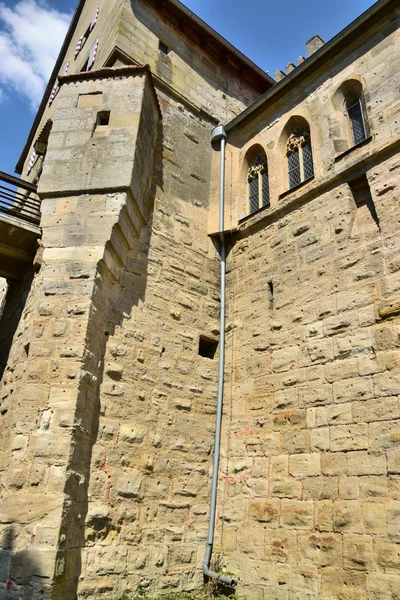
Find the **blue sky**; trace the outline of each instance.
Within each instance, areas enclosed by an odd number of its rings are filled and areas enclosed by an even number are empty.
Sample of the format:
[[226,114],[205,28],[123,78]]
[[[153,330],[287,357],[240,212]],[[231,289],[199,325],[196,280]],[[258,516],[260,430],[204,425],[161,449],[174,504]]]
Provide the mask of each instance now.
[[[35,109],[56,56],[69,20],[77,4],[76,0],[0,0],[0,170],[12,173],[24,144],[35,115]],[[184,0],[184,4],[204,20],[261,67],[273,76],[276,69],[285,67],[288,62],[296,62],[299,55],[305,55],[305,41],[317,32],[326,42],[363,12],[375,3],[370,0],[336,0],[332,2],[320,0],[202,0]]]

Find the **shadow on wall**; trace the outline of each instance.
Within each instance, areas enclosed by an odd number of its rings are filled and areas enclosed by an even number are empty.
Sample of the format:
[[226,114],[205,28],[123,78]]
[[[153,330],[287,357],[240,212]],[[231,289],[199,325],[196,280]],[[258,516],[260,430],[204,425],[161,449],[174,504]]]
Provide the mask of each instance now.
[[50,600],[50,589],[46,585],[46,579],[42,574],[39,563],[35,557],[35,551],[27,549],[14,552],[16,534],[13,525],[7,525],[3,535],[0,550],[0,597],[9,600]]
[[9,281],[6,297],[1,299],[0,322],[0,381],[1,381],[8,359],[9,355],[20,320],[28,297],[30,292],[35,273],[33,268],[25,273],[19,280]]
[[[131,312],[134,306],[145,300],[148,265],[148,253],[152,229],[152,218],[157,188],[163,189],[162,145],[163,127],[160,121],[157,133],[153,130],[154,146],[153,167],[151,175],[145,185],[146,211],[147,221],[142,220],[142,226],[133,243],[129,255],[136,252],[140,266],[137,273],[135,291],[131,296],[129,305],[121,306],[120,295],[126,264],[119,267],[119,278],[115,281],[115,273],[112,275],[103,261],[98,264],[85,343],[85,357],[83,365],[74,422],[74,436],[64,492],[67,500],[64,505],[62,524],[60,529],[57,564],[64,564],[63,570],[58,570],[51,598],[55,600],[75,600],[82,568],[82,551],[85,546],[85,528],[88,511],[88,490],[90,479],[93,447],[97,441],[100,415],[100,391],[104,374],[104,362],[108,341],[113,337],[115,330]],[[126,206],[121,209],[120,218],[124,218],[129,211]],[[135,199],[130,196],[126,200],[137,210]],[[110,241],[117,234],[119,227],[118,223],[113,229]],[[135,160],[140,164],[140,157],[135,156]]]

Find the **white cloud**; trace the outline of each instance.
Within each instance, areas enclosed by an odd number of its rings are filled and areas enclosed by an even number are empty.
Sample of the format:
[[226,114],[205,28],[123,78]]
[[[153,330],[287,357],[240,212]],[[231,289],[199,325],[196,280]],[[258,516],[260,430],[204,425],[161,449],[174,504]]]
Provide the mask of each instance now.
[[72,16],[50,8],[40,0],[19,0],[12,9],[0,1],[0,100],[11,91],[15,91],[28,99],[33,109],[37,108],[50,75]]

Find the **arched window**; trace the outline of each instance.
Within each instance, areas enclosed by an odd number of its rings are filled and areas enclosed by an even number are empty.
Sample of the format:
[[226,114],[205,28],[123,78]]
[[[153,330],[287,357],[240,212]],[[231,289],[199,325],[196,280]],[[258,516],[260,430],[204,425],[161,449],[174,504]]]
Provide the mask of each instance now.
[[332,97],[332,102],[331,129],[330,133],[335,149],[339,154],[348,150],[366,140],[369,132],[367,115],[365,111],[364,94],[363,85],[360,76],[355,76],[354,78],[344,81],[337,89]]
[[353,144],[356,145],[365,140],[366,136],[366,131],[361,99],[356,93],[348,93],[345,98],[345,115],[348,120],[350,130]]
[[312,151],[310,133],[308,127],[302,125],[297,127],[289,136],[287,140],[286,151],[288,167],[288,178],[289,190],[314,176],[314,172]]
[[262,207],[269,206],[270,204],[268,169],[267,159],[265,153],[266,152],[260,152],[254,159],[249,161],[249,165],[247,177],[248,187],[248,191],[249,213],[253,213]]

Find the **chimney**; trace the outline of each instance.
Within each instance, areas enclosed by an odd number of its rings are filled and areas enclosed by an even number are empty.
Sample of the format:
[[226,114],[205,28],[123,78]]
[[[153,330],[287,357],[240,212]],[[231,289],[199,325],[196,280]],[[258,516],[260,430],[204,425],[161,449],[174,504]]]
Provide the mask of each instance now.
[[315,35],[306,42],[307,58],[309,57],[325,44],[324,40],[317,34],[318,35]]

